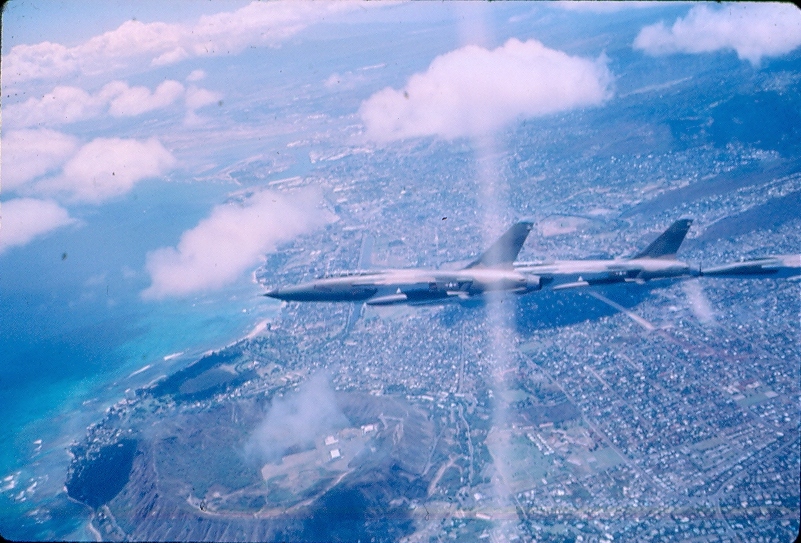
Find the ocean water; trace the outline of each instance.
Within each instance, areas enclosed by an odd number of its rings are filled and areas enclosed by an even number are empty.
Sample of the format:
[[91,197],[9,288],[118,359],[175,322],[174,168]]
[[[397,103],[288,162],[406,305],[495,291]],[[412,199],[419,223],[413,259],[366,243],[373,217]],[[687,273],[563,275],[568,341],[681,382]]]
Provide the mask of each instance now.
[[[69,315],[61,314],[64,320],[52,319],[50,329],[39,339],[17,335],[7,335],[3,325],[3,358],[0,373],[2,392],[2,427],[0,437],[5,445],[0,452],[0,475],[3,491],[0,495],[0,535],[16,539],[84,538],[71,530],[80,530],[87,512],[80,506],[68,502],[62,491],[69,460],[69,444],[83,435],[87,426],[101,419],[106,409],[134,390],[198,358],[204,351],[219,348],[246,335],[260,322],[275,315],[276,304],[256,297],[257,286],[249,283],[230,290],[225,297],[200,303],[171,302],[140,309],[139,314],[121,310],[94,323],[69,326]],[[3,315],[13,314],[13,306],[5,296],[1,308]]]
[[141,192],[152,191],[139,205],[124,202],[105,214],[83,215],[83,224],[22,247],[8,250],[0,260],[0,415],[0,509],[0,534],[11,539],[95,539],[84,528],[89,509],[68,500],[63,490],[69,460],[69,444],[85,435],[86,427],[102,418],[106,409],[140,387],[191,362],[209,350],[218,349],[247,335],[260,323],[277,315],[278,302],[259,296],[264,290],[247,275],[223,290],[184,299],[142,300],[139,293],[150,284],[144,268],[146,252],[162,245],[174,245],[182,231],[193,226],[224,193],[224,187],[192,188],[192,197],[173,214],[159,214],[163,221],[142,220],[142,216],[169,201],[178,201],[188,186],[174,185],[168,195],[146,186]]

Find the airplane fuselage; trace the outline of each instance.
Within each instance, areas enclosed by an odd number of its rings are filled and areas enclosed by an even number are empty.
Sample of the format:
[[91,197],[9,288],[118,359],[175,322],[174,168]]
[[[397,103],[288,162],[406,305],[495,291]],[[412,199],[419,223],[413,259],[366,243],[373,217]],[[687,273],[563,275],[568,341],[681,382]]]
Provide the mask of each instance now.
[[363,301],[370,305],[423,304],[470,300],[491,292],[503,292],[525,294],[547,287],[556,290],[597,285],[631,282],[641,283],[653,279],[699,275],[696,269],[678,260],[641,258],[632,260],[615,259],[609,260],[559,261],[551,263],[524,263],[507,268],[474,268],[462,270],[430,270],[404,269],[349,273],[334,277],[327,277],[294,286],[277,289],[266,294],[271,297],[288,301],[315,301],[322,302]]
[[698,276],[700,271],[684,262],[673,259],[644,258],[634,259],[586,260],[575,260],[557,261],[550,263],[517,263],[514,268],[523,273],[537,275],[545,280],[550,288],[556,290],[597,285],[632,282],[639,283],[655,279]]
[[403,303],[432,303],[446,301],[466,300],[490,292],[510,292],[521,294],[541,289],[542,283],[541,278],[510,268],[473,268],[469,270],[386,270],[374,272],[360,272],[324,278],[294,286],[277,289],[266,294],[271,297],[289,301],[365,301],[370,305],[391,305]]
[[713,277],[756,277],[787,278],[796,281],[801,275],[801,254],[792,254],[788,255],[779,255],[742,261],[714,267],[703,270],[702,275]]

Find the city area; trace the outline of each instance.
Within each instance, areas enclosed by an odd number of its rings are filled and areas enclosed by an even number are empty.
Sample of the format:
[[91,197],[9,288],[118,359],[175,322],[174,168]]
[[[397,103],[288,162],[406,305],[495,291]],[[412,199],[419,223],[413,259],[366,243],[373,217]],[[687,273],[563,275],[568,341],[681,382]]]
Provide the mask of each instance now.
[[[93,473],[107,461],[130,473],[111,500],[97,503],[94,525],[103,538],[173,539],[349,539],[365,533],[380,540],[607,541],[662,539],[709,541],[789,541],[797,529],[799,456],[799,333],[798,282],[763,279],[702,278],[613,286],[586,292],[539,292],[478,305],[364,307],[360,304],[282,303],[279,314],[250,338],[210,355],[122,401],[76,445],[68,486],[72,496],[90,495]],[[628,220],[608,221],[601,213],[542,216],[520,258],[627,254],[642,248],[670,219],[691,210],[697,218],[679,257],[691,262],[715,263],[788,250],[799,243],[798,219],[776,202],[797,195],[799,176],[782,160],[755,174],[753,160],[707,172],[706,188],[690,198],[677,197],[694,186],[692,179],[662,186],[650,204],[627,204]],[[464,261],[482,250],[481,232],[464,224],[473,218],[444,212],[450,201],[391,178],[363,187],[355,180],[330,188],[341,223],[273,254],[258,275],[266,285],[280,284],[356,267],[368,235],[372,240],[372,265],[398,267]],[[413,211],[436,219],[436,227],[399,228],[397,220]],[[612,214],[623,189],[609,186],[592,201]],[[369,224],[353,228],[348,216],[374,216]],[[756,217],[771,219],[774,232],[756,228]],[[661,198],[668,209],[654,214],[653,203]],[[660,175],[681,179],[682,171]],[[388,202],[380,194],[401,195]],[[612,308],[608,299],[632,314]]]

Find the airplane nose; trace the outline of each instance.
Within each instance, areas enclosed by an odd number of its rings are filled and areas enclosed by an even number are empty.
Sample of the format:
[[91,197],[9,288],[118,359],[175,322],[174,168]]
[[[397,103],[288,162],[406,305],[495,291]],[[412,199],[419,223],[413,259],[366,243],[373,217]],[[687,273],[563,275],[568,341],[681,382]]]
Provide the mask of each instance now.
[[285,301],[301,301],[307,299],[308,289],[302,285],[300,286],[290,286],[272,289],[265,293],[264,294],[265,297],[269,297]]
[[280,290],[281,289],[272,289],[267,292],[263,294],[263,296],[268,297],[279,299],[282,299],[282,294]]

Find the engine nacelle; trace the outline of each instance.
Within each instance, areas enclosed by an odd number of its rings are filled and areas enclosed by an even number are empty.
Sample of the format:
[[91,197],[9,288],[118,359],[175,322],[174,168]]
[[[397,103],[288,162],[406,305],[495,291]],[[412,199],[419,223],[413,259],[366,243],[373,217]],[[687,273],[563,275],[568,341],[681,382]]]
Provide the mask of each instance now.
[[524,293],[532,292],[541,290],[543,286],[543,281],[540,276],[532,275],[525,275]]

